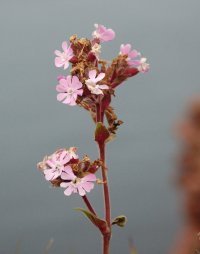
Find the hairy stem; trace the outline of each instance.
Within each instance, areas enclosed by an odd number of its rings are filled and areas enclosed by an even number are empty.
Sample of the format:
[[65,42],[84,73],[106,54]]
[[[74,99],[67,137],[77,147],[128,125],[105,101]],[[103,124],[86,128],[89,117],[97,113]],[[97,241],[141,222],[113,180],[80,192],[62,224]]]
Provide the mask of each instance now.
[[96,213],[94,209],[91,204],[86,195],[84,196],[82,196],[82,198],[84,202],[89,210],[89,211],[95,215],[96,215]]

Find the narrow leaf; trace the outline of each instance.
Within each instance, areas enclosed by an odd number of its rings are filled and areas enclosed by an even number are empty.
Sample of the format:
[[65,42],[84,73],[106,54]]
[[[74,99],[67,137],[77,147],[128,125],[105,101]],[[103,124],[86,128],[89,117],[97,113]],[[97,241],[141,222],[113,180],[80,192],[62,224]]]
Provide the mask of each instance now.
[[108,232],[107,231],[108,229],[107,222],[102,219],[99,218],[94,214],[89,211],[82,208],[75,208],[75,210],[82,212],[93,224],[99,228],[102,233]]

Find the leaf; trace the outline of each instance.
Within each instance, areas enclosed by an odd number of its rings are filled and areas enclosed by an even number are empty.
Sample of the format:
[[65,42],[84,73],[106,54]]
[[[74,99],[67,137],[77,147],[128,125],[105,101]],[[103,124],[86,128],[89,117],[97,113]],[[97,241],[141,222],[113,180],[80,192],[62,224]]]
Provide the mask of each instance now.
[[98,122],[96,125],[95,136],[95,141],[99,143],[104,144],[107,139],[109,138],[110,134],[106,127],[104,126],[102,122]]
[[116,225],[115,224],[119,226],[120,227],[124,227],[126,225],[127,221],[127,217],[123,215],[119,215],[121,216],[118,216],[115,218],[114,219],[112,222],[112,225]]
[[75,208],[75,210],[82,212],[93,224],[99,228],[102,233],[104,233],[108,232],[109,228],[108,227],[107,222],[102,219],[99,218],[94,214],[89,211],[82,208]]

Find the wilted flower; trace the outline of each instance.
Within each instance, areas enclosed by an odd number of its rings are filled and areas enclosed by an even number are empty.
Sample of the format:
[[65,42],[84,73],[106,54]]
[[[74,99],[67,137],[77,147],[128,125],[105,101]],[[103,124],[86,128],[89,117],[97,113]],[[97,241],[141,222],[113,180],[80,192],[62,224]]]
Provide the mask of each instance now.
[[77,177],[73,172],[72,168],[70,166],[66,166],[61,176],[62,179],[67,181],[69,182],[63,182],[59,185],[62,187],[67,189],[64,192],[65,195],[69,196],[73,193],[77,193],[82,196],[83,196],[87,193],[85,192],[90,192],[94,187],[94,183],[92,183],[96,181],[96,176],[93,174],[89,174],[85,176],[82,178]]
[[81,89],[83,85],[82,84],[79,80],[77,76],[70,76],[70,75],[65,78],[67,79],[62,78],[59,80],[59,84],[56,86],[56,90],[60,93],[57,96],[57,100],[60,101],[62,101],[62,103],[71,105],[72,106],[76,105],[77,96],[79,95],[80,97],[83,93],[83,89]]
[[101,41],[99,42],[104,42],[112,40],[115,38],[115,33],[112,29],[108,29],[104,26],[102,25],[96,24],[94,25],[96,29],[92,34],[93,38],[99,39]]
[[105,76],[105,73],[101,73],[98,75],[97,76],[97,72],[96,70],[93,70],[89,71],[89,80],[88,78],[85,82],[88,88],[91,92],[92,93],[97,95],[102,94],[103,94],[102,90],[107,89],[108,89],[110,88],[106,85],[98,85],[97,83],[102,80]]
[[64,66],[64,69],[67,69],[68,68],[70,59],[74,56],[73,51],[70,45],[68,48],[67,42],[64,41],[62,44],[62,46],[63,52],[61,52],[57,50],[55,50],[55,54],[57,57],[55,59],[55,65],[56,67],[60,67]]

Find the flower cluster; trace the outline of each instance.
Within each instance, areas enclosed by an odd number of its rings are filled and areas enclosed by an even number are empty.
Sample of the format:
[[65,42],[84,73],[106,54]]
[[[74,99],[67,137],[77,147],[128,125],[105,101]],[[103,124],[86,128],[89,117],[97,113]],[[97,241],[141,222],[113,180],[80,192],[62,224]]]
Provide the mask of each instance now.
[[[105,136],[104,143],[112,140],[116,133],[117,127],[123,123],[117,117],[111,105],[112,96],[115,96],[115,89],[127,79],[141,72],[143,73],[149,71],[149,65],[144,57],[136,50],[129,44],[122,44],[118,54],[111,62],[100,59],[101,49],[101,43],[112,41],[115,37],[115,32],[111,29],[99,24],[95,24],[95,28],[90,39],[84,38],[78,38],[75,34],[70,37],[69,42],[65,41],[62,44],[62,51],[55,50],[55,67],[66,69],[71,65],[70,75],[61,75],[57,77],[58,82],[56,89],[58,93],[57,98],[58,101],[71,106],[78,105],[89,111],[95,123],[101,122],[104,115],[108,123],[108,127],[101,126],[103,133],[98,134],[101,138]],[[92,162],[86,155],[81,161],[76,154],[76,148],[72,147],[69,149],[61,149],[49,156],[46,156],[43,161],[38,164],[38,168],[43,172],[46,180],[57,186],[65,188],[65,195],[70,195],[73,193],[79,193],[82,197],[94,187],[94,182],[97,180],[95,174],[102,161],[99,160]],[[105,181],[99,180],[102,184]]]
[[119,55],[109,64],[109,62],[100,59],[101,47],[101,43],[113,40],[115,37],[115,33],[112,29],[108,29],[102,25],[95,24],[95,31],[93,31],[91,39],[83,38],[79,39],[76,35],[71,36],[69,43],[65,41],[62,44],[63,52],[56,50],[55,66],[58,67],[68,68],[70,63],[72,64],[71,75],[67,76],[63,76],[58,78],[59,83],[56,88],[58,93],[57,100],[69,105],[73,106],[77,104],[93,112],[93,107],[96,101],[99,96],[110,98],[114,93],[115,88],[128,78],[133,76],[141,72],[147,72],[149,69],[149,65],[146,61],[147,59],[141,56],[141,54],[136,50],[132,50],[130,44],[121,44]]
[[81,161],[76,153],[76,147],[72,147],[68,149],[60,149],[56,151],[56,152],[49,156],[45,156],[42,162],[38,162],[38,167],[43,173],[47,181],[51,182],[53,186],[61,187],[65,188],[64,194],[68,196],[73,193],[77,193],[83,197],[86,193],[86,192],[90,192],[94,187],[94,183],[97,179],[94,173],[97,171],[100,165],[100,161],[91,162],[89,158],[86,155]]

